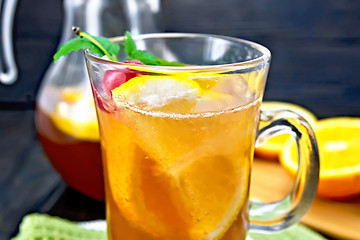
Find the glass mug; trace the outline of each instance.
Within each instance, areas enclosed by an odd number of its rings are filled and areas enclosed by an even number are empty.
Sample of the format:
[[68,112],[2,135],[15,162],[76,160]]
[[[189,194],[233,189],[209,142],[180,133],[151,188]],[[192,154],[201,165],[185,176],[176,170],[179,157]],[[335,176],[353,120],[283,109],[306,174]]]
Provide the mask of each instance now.
[[[245,239],[248,231],[267,232],[278,231],[300,221],[309,208],[315,196],[318,180],[319,157],[315,138],[311,129],[304,119],[297,114],[284,110],[261,112],[260,108],[271,56],[269,50],[258,44],[244,40],[229,37],[201,34],[164,33],[139,35],[133,38],[138,45],[163,59],[185,63],[184,67],[150,66],[125,62],[124,37],[112,39],[122,47],[118,55],[119,62],[112,62],[85,51],[85,58],[96,105],[100,131],[105,180],[107,226],[109,240],[130,239],[238,239]],[[257,203],[249,201],[249,189],[254,146],[275,135],[284,133],[293,135],[299,146],[299,171],[292,190],[284,199],[273,203]],[[258,130],[259,120],[265,123],[265,127]]]

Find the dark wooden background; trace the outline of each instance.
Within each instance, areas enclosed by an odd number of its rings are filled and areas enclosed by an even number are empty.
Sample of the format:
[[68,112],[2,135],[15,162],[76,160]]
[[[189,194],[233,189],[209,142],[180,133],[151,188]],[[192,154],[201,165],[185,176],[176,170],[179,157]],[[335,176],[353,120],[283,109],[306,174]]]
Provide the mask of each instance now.
[[[319,118],[341,115],[360,116],[360,110],[360,73],[360,1],[352,0],[295,0],[291,1],[285,0],[184,0],[180,1],[170,0],[162,0],[162,30],[174,32],[198,32],[220,34],[244,38],[258,42],[266,46],[271,50],[273,58],[265,96],[265,100],[280,100],[293,102],[305,106],[314,112]],[[20,70],[19,81],[13,86],[8,87],[0,85],[0,107],[4,108],[23,107],[21,108],[33,107],[36,92],[45,71],[58,44],[62,23],[63,10],[61,0],[19,0],[14,31],[16,54],[16,60]]]
[[[197,32],[219,34],[245,38],[263,44],[271,50],[273,57],[264,100],[277,100],[293,102],[305,106],[321,118],[345,115],[350,116],[360,116],[360,0],[248,0],[162,0],[162,30],[172,32]],[[14,28],[14,42],[16,54],[16,61],[20,71],[18,80],[15,85],[9,86],[0,85],[0,239],[7,239],[15,232],[22,215],[31,212],[50,212],[57,214],[53,207],[60,200],[70,202],[67,193],[73,191],[68,189],[63,193],[65,185],[46,160],[36,137],[33,125],[33,110],[38,87],[56,49],[61,32],[63,12],[61,0],[19,0],[16,13]],[[100,217],[84,211],[71,219],[86,219]],[[91,202],[99,208],[101,213],[102,204]],[[79,207],[79,202],[74,202],[73,208]],[[71,209],[66,213],[71,216]]]

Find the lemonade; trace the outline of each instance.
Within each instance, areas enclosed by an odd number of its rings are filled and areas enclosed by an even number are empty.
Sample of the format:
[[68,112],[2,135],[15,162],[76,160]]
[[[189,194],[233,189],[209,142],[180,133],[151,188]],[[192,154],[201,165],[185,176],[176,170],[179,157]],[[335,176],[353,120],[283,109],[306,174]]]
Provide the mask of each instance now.
[[261,100],[251,93],[246,81],[240,74],[228,75],[219,74],[205,78],[194,75],[166,75],[160,76],[144,75],[133,78],[112,91],[112,100],[105,102],[110,105],[116,106],[114,111],[109,111],[98,105],[97,110],[100,126],[104,164],[108,230],[109,240],[130,239],[245,239],[247,228],[247,216],[250,173],[253,153],[255,133]]
[[[259,112],[271,56],[270,52],[259,44],[236,38],[204,34],[166,33],[140,35],[133,39],[128,31],[125,36],[106,41],[102,38],[97,39],[104,43],[102,52],[96,47],[102,45],[89,35],[75,28],[80,37],[62,49],[58,55],[66,54],[70,49],[77,50],[85,38],[93,48],[85,51],[86,62],[97,110],[104,168],[106,211],[108,239],[113,240],[131,239],[152,240],[214,240],[245,239],[247,231],[275,232],[299,222],[311,205],[317,186],[319,161],[315,138],[309,125],[299,115],[285,111]],[[294,135],[298,141],[300,173],[291,192],[284,199],[270,203],[249,202],[249,190],[254,143],[261,143],[280,132]],[[258,131],[259,120],[266,125]],[[137,44],[142,46],[144,50],[137,49]]]
[[52,86],[48,86],[43,88],[36,108],[35,119],[36,128],[38,137],[42,145],[43,149],[53,166],[62,177],[66,183],[82,193],[92,198],[99,200],[104,200],[104,194],[103,171],[101,160],[101,150],[99,140],[99,134],[93,98],[90,91],[85,91],[85,88],[72,87],[60,88]]

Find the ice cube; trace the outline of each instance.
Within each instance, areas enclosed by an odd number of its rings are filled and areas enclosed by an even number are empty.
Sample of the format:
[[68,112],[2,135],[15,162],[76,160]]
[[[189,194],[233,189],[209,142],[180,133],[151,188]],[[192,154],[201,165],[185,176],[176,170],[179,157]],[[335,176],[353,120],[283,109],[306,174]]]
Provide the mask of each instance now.
[[236,107],[237,105],[237,99],[233,96],[229,94],[225,94],[209,90],[208,91],[204,91],[203,95],[198,101],[194,109],[194,112],[204,112],[219,111]]
[[163,82],[162,84],[152,89],[142,96],[138,100],[135,104],[138,107],[145,110],[159,111],[163,112],[182,113],[186,113],[190,112],[200,94],[199,93],[199,89],[193,88],[194,89],[183,88],[180,86],[170,86]]
[[252,94],[247,82],[243,77],[237,74],[232,74],[234,75],[228,75],[224,77],[219,79],[215,85],[211,88],[211,90],[216,92],[230,95],[236,98],[237,100],[237,106],[241,106],[242,105],[247,104],[254,100],[254,95]]
[[[219,111],[227,109],[230,109],[244,105],[252,101],[253,100],[253,96],[250,91],[247,81],[239,75],[220,75],[216,77],[210,77],[201,79],[201,82],[207,82],[206,86],[208,90],[204,90],[202,97],[199,100],[194,110],[196,112],[200,112]],[[198,77],[195,81],[199,81]]]

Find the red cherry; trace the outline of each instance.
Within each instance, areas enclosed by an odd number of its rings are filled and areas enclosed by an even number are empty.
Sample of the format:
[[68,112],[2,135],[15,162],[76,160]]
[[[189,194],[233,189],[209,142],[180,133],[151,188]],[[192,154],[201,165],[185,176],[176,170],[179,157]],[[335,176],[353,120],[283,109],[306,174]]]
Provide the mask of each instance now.
[[[106,91],[111,93],[110,91],[118,87],[125,82],[136,76],[140,74],[142,74],[142,72],[128,68],[121,68],[123,69],[113,70],[107,70],[104,75],[103,80],[103,84]],[[134,60],[129,60],[125,61],[125,63],[137,65],[144,65],[141,61],[132,59]]]
[[[110,96],[112,96],[111,90],[113,90],[132,78],[145,73],[143,72],[124,67],[124,68],[113,70],[107,70],[104,75],[102,80],[103,82],[104,91]],[[96,105],[102,110],[106,112],[112,112],[116,109],[114,105],[113,104],[112,100],[103,100],[98,92],[93,87],[93,93]],[[129,61],[125,61],[125,63],[137,65],[144,65],[141,61],[137,60],[127,60]]]
[[124,71],[120,70],[110,70],[106,71],[103,78],[103,82],[104,90],[109,93],[111,94],[111,90],[112,90],[118,87],[125,82],[126,82],[127,78],[127,74]]
[[[126,75],[127,80],[126,81],[130,80],[130,79],[139,75],[145,74],[145,73],[140,71],[131,69],[130,68],[126,68],[125,67],[124,72]],[[132,59],[133,60],[128,60],[124,62],[124,63],[136,65],[145,65],[145,64],[138,60]]]
[[98,92],[93,88],[92,89],[95,103],[98,107],[98,108],[108,113],[113,112],[116,110],[116,107],[113,105],[112,100],[107,101],[103,100],[102,99]]

